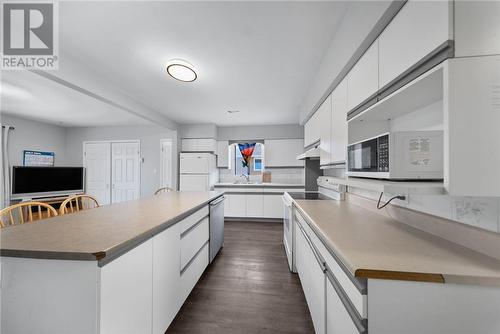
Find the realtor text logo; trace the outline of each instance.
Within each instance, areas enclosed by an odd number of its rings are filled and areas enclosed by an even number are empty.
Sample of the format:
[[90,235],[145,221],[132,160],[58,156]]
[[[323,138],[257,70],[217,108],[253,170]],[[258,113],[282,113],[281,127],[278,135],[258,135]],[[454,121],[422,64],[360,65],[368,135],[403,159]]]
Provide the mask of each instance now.
[[4,2],[2,5],[2,56],[1,69],[44,69],[46,70],[57,69],[57,47],[58,41],[56,19],[56,4],[52,2],[16,3]]

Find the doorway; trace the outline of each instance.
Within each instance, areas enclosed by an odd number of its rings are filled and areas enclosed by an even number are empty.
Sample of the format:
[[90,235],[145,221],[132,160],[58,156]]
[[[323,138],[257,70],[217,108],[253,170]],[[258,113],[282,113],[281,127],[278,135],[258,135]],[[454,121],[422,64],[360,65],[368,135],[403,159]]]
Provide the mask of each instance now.
[[161,139],[160,142],[160,184],[160,188],[168,187],[173,189],[172,174],[173,155],[172,145],[173,147],[172,139]]

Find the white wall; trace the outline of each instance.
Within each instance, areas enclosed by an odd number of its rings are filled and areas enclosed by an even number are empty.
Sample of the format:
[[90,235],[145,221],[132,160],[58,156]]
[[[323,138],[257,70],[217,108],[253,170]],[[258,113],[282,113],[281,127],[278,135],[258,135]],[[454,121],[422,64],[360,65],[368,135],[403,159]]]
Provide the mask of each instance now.
[[332,83],[376,24],[390,5],[392,1],[352,1],[349,6],[341,23],[340,23],[328,49],[324,56],[315,76],[309,86],[310,88],[300,107],[301,112],[300,117],[301,124],[319,105],[323,97],[330,87]]
[[55,166],[65,166],[68,162],[66,156],[66,128],[59,126],[22,118],[4,113],[2,113],[2,124],[14,126],[15,130],[10,131],[9,150],[9,159],[12,166],[22,165],[23,161],[23,150],[31,150],[55,152]]
[[81,166],[83,162],[83,141],[90,141],[127,140],[141,140],[141,155],[144,160],[141,166],[141,196],[150,196],[160,187],[160,139],[172,139],[173,143],[174,153],[172,176],[173,184],[176,189],[177,185],[177,153],[175,149],[177,146],[177,131],[154,125],[149,125],[143,126],[140,125],[136,126],[102,127],[83,127],[67,128],[67,135],[66,143],[67,153],[67,160],[70,165]]
[[217,138],[217,133],[218,129],[215,124],[191,124],[187,125],[179,125],[179,138]]

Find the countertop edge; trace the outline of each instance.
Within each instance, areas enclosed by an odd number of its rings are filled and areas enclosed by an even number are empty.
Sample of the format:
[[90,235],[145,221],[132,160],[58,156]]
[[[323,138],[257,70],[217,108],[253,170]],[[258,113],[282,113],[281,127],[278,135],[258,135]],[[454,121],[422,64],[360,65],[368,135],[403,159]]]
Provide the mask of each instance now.
[[141,234],[120,244],[114,246],[106,250],[102,250],[91,253],[81,252],[60,252],[46,251],[28,250],[6,249],[0,249],[0,256],[5,257],[22,258],[41,259],[64,260],[91,261],[96,261],[99,267],[106,265],[127,252],[179,222],[188,216],[199,210],[214,200],[224,195],[223,193],[219,193],[208,198],[208,200],[204,201],[196,206]]
[[299,205],[294,199],[293,204],[305,217],[310,223],[311,228],[329,252],[341,261],[344,266],[349,270],[349,274],[356,278],[365,279],[380,279],[406,281],[434,283],[449,284],[456,284],[475,285],[500,287],[500,280],[495,277],[469,276],[444,274],[445,273],[438,273],[416,272],[382,270],[370,268],[361,268],[353,267],[340,253],[335,247],[325,240],[322,232],[317,226],[312,218]]

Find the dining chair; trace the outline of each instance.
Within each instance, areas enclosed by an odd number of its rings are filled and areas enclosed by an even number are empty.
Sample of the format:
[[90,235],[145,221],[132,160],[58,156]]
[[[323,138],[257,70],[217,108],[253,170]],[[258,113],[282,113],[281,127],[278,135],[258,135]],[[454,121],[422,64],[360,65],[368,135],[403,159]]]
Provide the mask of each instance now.
[[163,187],[159,189],[153,194],[156,195],[157,195],[168,192],[172,192],[175,191],[175,190],[169,187]]
[[68,198],[61,203],[59,210],[59,215],[63,215],[73,213],[80,211],[99,207],[100,206],[96,198],[92,196],[88,195],[76,195]]
[[[0,228],[13,225],[22,224],[56,216],[58,215],[57,210],[50,205],[46,203],[33,201],[23,202],[16,204],[10,206],[0,210]],[[37,212],[32,210],[37,207]]]

